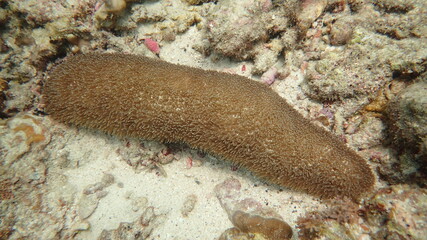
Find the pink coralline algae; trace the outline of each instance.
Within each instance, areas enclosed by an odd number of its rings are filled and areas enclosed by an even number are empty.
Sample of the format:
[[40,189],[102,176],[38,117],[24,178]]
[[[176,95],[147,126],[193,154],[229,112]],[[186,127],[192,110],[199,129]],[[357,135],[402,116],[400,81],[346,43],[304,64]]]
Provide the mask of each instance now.
[[149,50],[157,55],[160,53],[160,48],[158,43],[154,40],[150,38],[146,38],[145,40],[144,38],[144,43],[145,45]]
[[261,76],[261,81],[264,83],[268,85],[272,85],[275,81],[278,74],[277,68],[273,67],[271,68]]

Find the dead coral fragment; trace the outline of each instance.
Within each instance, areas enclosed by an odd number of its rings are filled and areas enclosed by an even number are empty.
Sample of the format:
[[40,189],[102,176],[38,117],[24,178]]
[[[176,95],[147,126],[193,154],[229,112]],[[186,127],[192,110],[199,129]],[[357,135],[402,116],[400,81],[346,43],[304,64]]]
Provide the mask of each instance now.
[[95,14],[95,18],[97,19],[99,24],[104,27],[110,27],[112,26],[114,22],[112,22],[108,21],[108,19],[112,20],[115,16],[120,15],[126,7],[126,0],[105,0],[105,1],[99,8],[96,12]]
[[241,211],[236,211],[231,219],[234,226],[243,232],[248,233],[259,233],[263,234],[266,238],[270,240],[289,239],[292,237],[292,230],[290,226],[285,222],[281,220],[273,218],[265,218],[260,216],[248,214]]
[[95,17],[99,20],[104,20],[111,14],[118,14],[122,12],[126,7],[126,1],[124,0],[106,0],[97,11],[95,15]]
[[300,12],[298,13],[297,20],[297,28],[298,26],[300,32],[300,36],[303,37],[312,24],[323,12],[328,2],[327,0],[303,0],[300,4]]
[[[270,9],[273,6],[264,6],[261,1],[249,0],[245,0],[240,2],[232,1],[219,1],[216,7],[211,10],[208,16],[207,34],[213,50],[223,55],[240,59],[252,59],[259,54],[263,54],[263,48],[258,47],[268,42],[270,35],[277,34],[284,32],[289,25],[288,14],[291,10],[293,6],[289,5],[285,8],[278,7]],[[273,50],[272,53],[274,59],[277,54],[277,50]]]
[[194,194],[192,194],[187,196],[183,205],[181,209],[181,212],[182,216],[187,217],[193,210],[194,209],[197,202],[197,196]]
[[344,45],[352,38],[353,30],[352,21],[355,21],[354,20],[350,18],[351,19],[338,19],[336,22],[332,24],[330,32],[330,43],[333,45]]
[[111,240],[134,239],[148,239],[151,235],[154,229],[155,229],[162,225],[166,221],[166,216],[162,214],[156,214],[154,211],[154,207],[147,207],[139,219],[131,223],[125,222],[121,222],[118,228],[110,230],[106,230],[104,229],[97,239],[100,240]]

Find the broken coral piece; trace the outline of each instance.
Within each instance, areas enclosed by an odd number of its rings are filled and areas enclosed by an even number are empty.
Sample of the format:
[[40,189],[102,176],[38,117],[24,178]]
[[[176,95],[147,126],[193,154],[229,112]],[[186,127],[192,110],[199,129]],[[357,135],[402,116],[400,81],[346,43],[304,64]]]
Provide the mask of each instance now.
[[297,28],[298,26],[300,32],[300,36],[303,37],[307,31],[311,26],[316,19],[322,14],[327,5],[328,1],[326,0],[303,0],[300,4],[300,11],[297,16]]
[[98,22],[99,25],[103,27],[110,27],[114,25],[114,17],[120,15],[126,8],[126,0],[105,0],[103,4],[97,3],[95,6],[95,18]]
[[272,67],[261,76],[261,81],[266,84],[268,85],[272,85],[275,81],[277,76],[278,76],[278,70],[274,67]]

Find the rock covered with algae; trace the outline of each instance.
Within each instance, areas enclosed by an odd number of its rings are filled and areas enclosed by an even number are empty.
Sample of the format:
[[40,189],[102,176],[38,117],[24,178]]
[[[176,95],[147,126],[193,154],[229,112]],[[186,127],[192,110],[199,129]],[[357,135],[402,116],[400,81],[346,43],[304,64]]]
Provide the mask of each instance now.
[[410,85],[395,96],[390,102],[387,108],[388,128],[388,132],[391,138],[391,144],[397,151],[397,161],[391,171],[395,173],[398,168],[403,173],[403,177],[411,181],[414,181],[422,186],[426,184],[425,176],[427,175],[427,80],[421,76],[418,81]]
[[427,79],[421,79],[421,80],[409,86],[399,93],[390,103],[388,107],[388,115],[391,122],[390,131],[395,141],[395,144],[407,148],[413,152],[421,159],[422,157],[426,162],[427,156],[427,83]]
[[213,51],[228,57],[243,60],[254,59],[255,63],[254,73],[259,74],[264,72],[274,65],[281,51],[288,45],[293,45],[296,35],[291,26],[292,11],[297,8],[297,1],[286,1],[281,4],[275,4],[269,0],[257,1],[259,0],[245,0],[241,2],[231,1],[221,1],[221,2],[209,12],[206,33]]
[[219,239],[223,240],[252,239],[255,235],[255,239],[274,240],[285,240],[291,238],[293,233],[291,227],[284,221],[282,217],[275,212],[272,208],[265,207],[254,199],[250,198],[243,198],[240,192],[241,184],[237,179],[231,178],[219,184],[215,188],[215,193],[223,208],[226,211],[228,216],[234,227],[225,231],[220,237]]
[[346,200],[338,199],[328,203],[329,207],[325,210],[321,211],[307,213],[306,216],[298,218],[299,237],[303,240],[324,239],[336,240],[343,239],[411,239],[419,240],[424,239],[427,232],[427,203],[427,191],[422,188],[405,185],[394,185],[393,187],[380,189],[369,199],[360,206]]

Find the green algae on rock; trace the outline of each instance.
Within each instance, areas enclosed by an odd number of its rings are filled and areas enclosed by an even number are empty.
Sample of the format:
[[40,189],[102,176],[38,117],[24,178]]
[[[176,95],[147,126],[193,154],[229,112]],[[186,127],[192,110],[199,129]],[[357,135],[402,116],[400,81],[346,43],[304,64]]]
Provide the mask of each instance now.
[[248,169],[263,178],[273,183],[312,194],[320,197],[331,198],[339,195],[349,197],[356,200],[372,188],[375,180],[371,170],[366,161],[327,131],[313,125],[299,114],[276,93],[264,85],[241,76],[187,67],[139,56],[120,54],[95,54],[70,56],[51,71],[45,84],[44,91],[47,113],[60,122],[100,130],[114,135],[136,137],[166,142],[185,142],[191,146],[222,157]]

